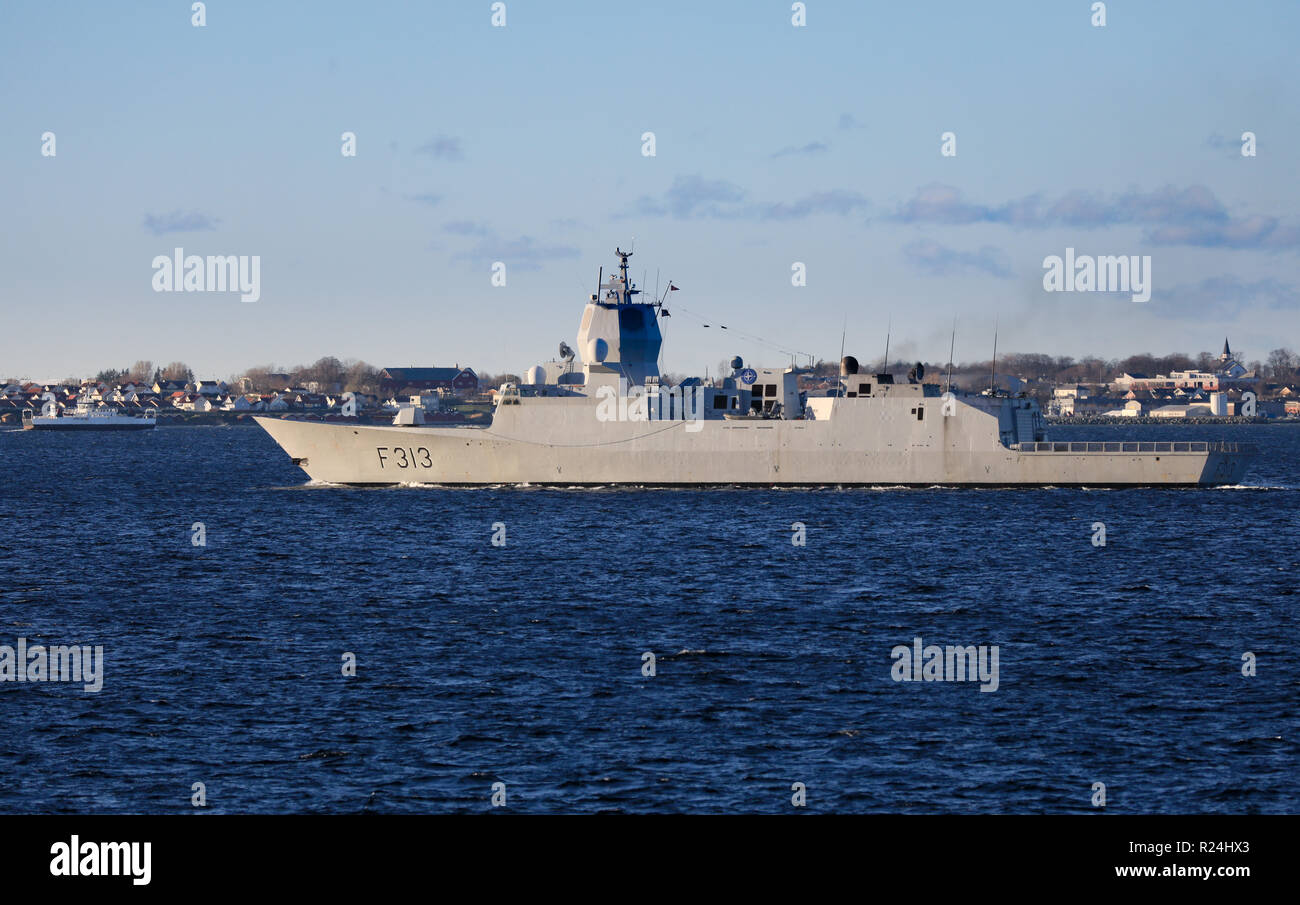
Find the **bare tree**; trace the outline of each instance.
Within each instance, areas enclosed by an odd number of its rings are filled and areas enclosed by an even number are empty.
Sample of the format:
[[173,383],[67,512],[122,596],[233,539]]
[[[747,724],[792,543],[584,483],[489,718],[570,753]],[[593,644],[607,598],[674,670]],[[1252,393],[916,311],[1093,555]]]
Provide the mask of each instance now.
[[260,365],[246,369],[242,377],[247,380],[248,391],[260,393],[265,393],[275,389],[282,389],[282,387],[273,387],[270,375],[276,373],[280,373],[277,367],[273,364]]
[[342,363],[346,371],[343,388],[346,391],[370,394],[378,394],[380,386],[379,369],[374,367],[363,361],[352,359],[348,359]]
[[154,373],[154,362],[147,360],[137,360],[128,371],[128,379],[132,382],[138,384],[146,383],[151,381]]
[[1269,353],[1267,361],[1271,378],[1275,383],[1288,383],[1294,380],[1297,366],[1297,356],[1291,349],[1283,347],[1274,350]]
[[193,372],[186,363],[179,361],[174,361],[162,367],[161,375],[164,379],[180,381],[187,383],[192,382],[194,378]]
[[294,384],[312,382],[318,384],[321,392],[337,392],[341,390],[347,378],[347,369],[339,359],[331,356],[323,357],[312,364],[294,371]]

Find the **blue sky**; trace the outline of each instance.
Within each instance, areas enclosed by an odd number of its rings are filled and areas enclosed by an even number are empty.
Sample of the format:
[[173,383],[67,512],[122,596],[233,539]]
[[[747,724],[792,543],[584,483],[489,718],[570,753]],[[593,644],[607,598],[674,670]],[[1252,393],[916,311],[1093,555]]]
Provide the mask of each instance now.
[[[613,3],[507,0],[507,27],[492,28],[490,2],[208,2],[206,28],[191,27],[189,3],[7,3],[0,5],[0,336],[0,375],[52,379],[147,360],[185,360],[203,375],[227,376],[257,363],[297,364],[330,354],[384,365],[462,365],[519,372],[574,339],[583,301],[616,247],[636,242],[633,272],[681,286],[675,304],[784,348],[835,358],[847,317],[847,351],[877,357],[889,319],[899,355],[943,361],[954,316],[958,319],[957,360],[987,358],[997,318],[1000,350],[1119,357],[1138,352],[1218,350],[1226,333],[1251,359],[1300,342],[1300,182],[1297,178],[1300,3],[1108,2],[1106,28],[1091,26],[1090,0],[1019,2],[807,2],[807,27],[792,28],[790,2]],[[1045,293],[1042,260],[1071,246],[1080,254],[1152,255],[1152,301],[1135,305],[1127,294]],[[261,256],[261,300],[247,305],[234,293],[154,293],[151,260],[180,246],[189,254]],[[789,361],[766,346],[677,315],[666,322],[665,369],[695,372],[738,353],[757,364]],[[1241,157],[1240,134],[1257,134],[1258,156]],[[940,155],[940,133],[956,133],[957,156]],[[340,155],[342,132],[357,134],[357,157]],[[40,155],[43,132],[56,133],[57,157]],[[807,286],[790,285],[794,261],[807,265]],[[490,266],[506,263],[507,286],[492,286]],[[656,156],[641,155],[644,131],[656,133]]]

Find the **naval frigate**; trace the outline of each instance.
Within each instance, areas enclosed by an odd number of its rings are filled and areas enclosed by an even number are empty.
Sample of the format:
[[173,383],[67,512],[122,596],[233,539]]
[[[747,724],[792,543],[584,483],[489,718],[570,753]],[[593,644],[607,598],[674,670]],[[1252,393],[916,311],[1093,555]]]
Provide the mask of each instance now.
[[753,486],[1032,485],[1134,486],[1237,484],[1244,475],[1251,450],[1238,444],[1211,442],[1051,442],[1037,401],[1021,395],[952,393],[924,380],[920,365],[898,382],[891,373],[863,374],[852,355],[842,359],[839,378],[823,396],[799,391],[798,368],[754,368],[732,358],[732,375],[710,379],[690,378],[670,387],[660,380],[662,298],[646,302],[628,274],[629,253],[617,248],[618,266],[584,305],[574,350],[562,342],[560,359],[529,368],[523,380],[498,388],[489,423],[469,425],[372,425],[256,417],[257,421],[313,481],[339,484]]

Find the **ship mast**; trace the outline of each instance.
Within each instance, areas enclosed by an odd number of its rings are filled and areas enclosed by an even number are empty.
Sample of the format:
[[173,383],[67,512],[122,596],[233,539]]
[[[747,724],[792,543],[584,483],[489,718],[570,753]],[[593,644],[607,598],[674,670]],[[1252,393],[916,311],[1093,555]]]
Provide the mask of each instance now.
[[616,254],[620,260],[619,268],[620,272],[620,280],[622,284],[621,294],[618,300],[619,304],[632,304],[634,300],[630,297],[640,293],[640,290],[635,288],[630,282],[628,272],[628,259],[633,255],[632,251],[624,252],[616,246]]

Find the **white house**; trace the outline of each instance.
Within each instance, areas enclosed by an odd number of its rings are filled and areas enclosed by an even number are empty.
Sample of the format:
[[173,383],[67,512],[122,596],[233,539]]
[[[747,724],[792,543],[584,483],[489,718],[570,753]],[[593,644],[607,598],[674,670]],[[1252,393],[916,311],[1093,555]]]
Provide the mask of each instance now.
[[263,404],[260,398],[244,395],[242,396],[235,396],[223,407],[225,410],[239,412],[258,412],[263,410]]
[[223,381],[207,380],[203,381],[198,381],[195,385],[195,392],[206,397],[215,397],[227,392],[227,386]]
[[1131,399],[1124,404],[1122,409],[1111,410],[1104,413],[1105,417],[1139,417],[1142,413],[1143,405],[1141,401],[1137,399]]

